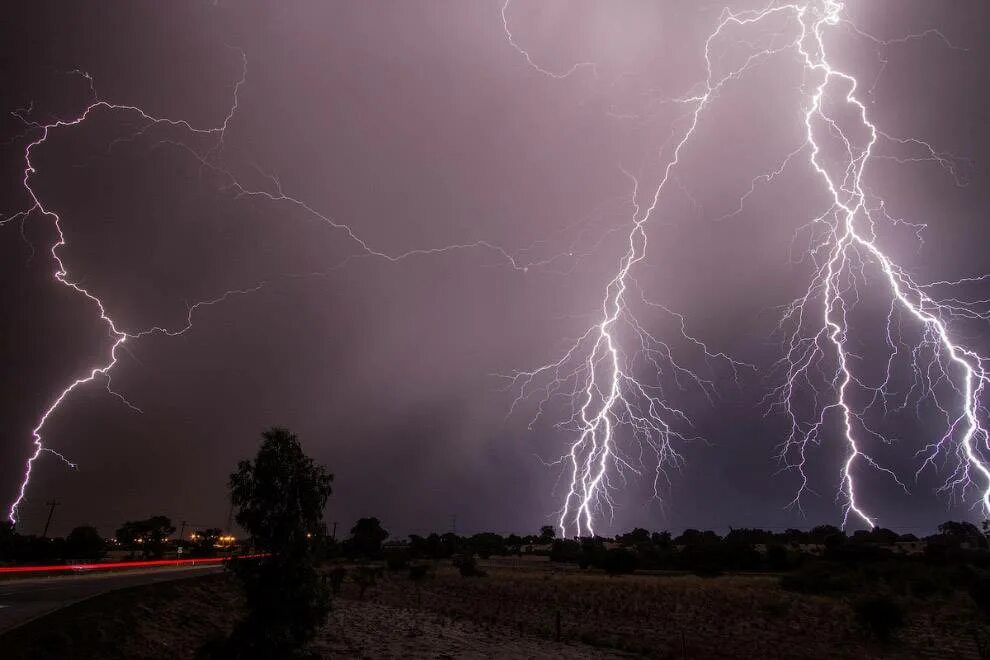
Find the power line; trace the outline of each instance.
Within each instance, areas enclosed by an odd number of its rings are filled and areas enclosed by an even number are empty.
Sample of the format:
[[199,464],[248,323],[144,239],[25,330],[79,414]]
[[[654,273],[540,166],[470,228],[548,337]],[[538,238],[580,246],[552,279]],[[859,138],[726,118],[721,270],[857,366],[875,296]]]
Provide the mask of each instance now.
[[49,511],[42,535],[42,538],[46,538],[51,523],[53,518],[56,506],[61,504],[60,500],[54,499],[46,503],[49,507]]

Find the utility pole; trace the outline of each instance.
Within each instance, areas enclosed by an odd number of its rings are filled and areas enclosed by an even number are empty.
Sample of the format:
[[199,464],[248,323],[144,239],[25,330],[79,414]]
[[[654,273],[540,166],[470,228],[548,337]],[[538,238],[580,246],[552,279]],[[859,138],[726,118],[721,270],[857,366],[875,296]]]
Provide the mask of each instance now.
[[187,525],[187,521],[183,520],[181,523],[180,531],[178,536],[178,540],[182,540],[184,536],[184,529],[185,529]]
[[451,515],[451,534],[452,532],[455,536],[457,532],[457,518],[456,513]]
[[331,538],[334,542],[336,541],[336,537],[337,525],[338,525],[337,521],[333,521],[332,524],[332,529]]
[[60,500],[54,499],[47,502],[46,503],[50,508],[49,512],[42,535],[42,538],[46,538],[51,523],[53,518],[55,507],[61,504]]

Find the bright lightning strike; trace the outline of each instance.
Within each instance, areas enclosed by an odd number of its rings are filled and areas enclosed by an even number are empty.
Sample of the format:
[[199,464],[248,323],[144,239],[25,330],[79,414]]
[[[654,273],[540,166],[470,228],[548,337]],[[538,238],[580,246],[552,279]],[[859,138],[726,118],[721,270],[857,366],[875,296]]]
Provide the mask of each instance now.
[[[838,494],[843,503],[843,525],[853,516],[871,527],[877,522],[857,497],[856,474],[871,469],[906,489],[902,480],[868,453],[867,440],[891,442],[867,423],[867,412],[877,404],[885,408],[898,396],[891,387],[895,362],[906,357],[915,381],[899,405],[906,408],[912,399],[931,401],[946,419],[944,435],[917,452],[923,460],[919,472],[944,455],[956,459],[944,490],[980,488],[983,507],[990,514],[990,473],[985,452],[990,451],[982,396],[988,377],[984,357],[955,339],[949,325],[956,319],[990,320],[985,301],[935,296],[931,291],[987,277],[919,284],[879,246],[877,224],[906,225],[918,236],[924,227],[889,215],[884,201],[869,193],[863,179],[870,162],[883,157],[900,163],[935,162],[961,184],[959,160],[922,140],[889,136],[872,123],[855,76],[831,64],[825,34],[841,25],[881,47],[933,37],[955,49],[937,29],[886,42],[863,31],[844,18],[842,3],[830,0],[803,3],[770,3],[765,8],[734,13],[725,9],[703,45],[707,76],[699,91],[675,100],[693,108],[645,208],[638,204],[639,182],[634,178],[633,213],[627,250],[603,294],[601,317],[558,360],[511,376],[518,394],[513,406],[537,393],[542,396],[537,416],[555,396],[571,401],[572,415],[558,425],[577,434],[562,462],[568,466],[570,480],[558,523],[563,534],[594,534],[595,514],[613,507],[610,491],[629,469],[638,475],[646,449],[655,460],[657,483],[666,476],[664,467],[681,463],[675,443],[689,439],[674,426],[688,422],[683,412],[636,376],[636,360],[645,356],[661,376],[666,370],[688,378],[708,394],[713,384],[677,365],[668,345],[648,333],[633,315],[630,304],[645,300],[631,298],[632,270],[647,252],[647,227],[685,147],[698,130],[706,110],[729,82],[741,79],[748,70],[773,58],[796,57],[803,70],[806,104],[800,117],[805,128],[804,143],[791,150],[776,169],[756,177],[735,210],[719,220],[738,214],[759,185],[767,185],[803,155],[830,200],[829,208],[805,228],[812,234],[807,253],[816,271],[807,292],[787,307],[780,326],[786,337],[781,367],[785,376],[768,400],[791,420],[791,432],[779,451],[782,463],[800,474],[801,484],[792,503],[797,506],[808,489],[807,449],[820,441],[826,421],[837,417],[846,449]],[[885,334],[890,351],[886,372],[875,385],[858,373],[859,356],[851,350],[849,314],[858,303],[867,268],[875,268],[891,299]],[[721,74],[715,74],[714,47],[722,40],[762,24],[770,27],[772,37],[765,48],[746,40],[752,51]],[[506,38],[534,70],[553,79],[569,76],[587,63],[557,74],[537,64],[510,33],[504,4],[502,14]],[[811,389],[816,413],[806,422],[798,402],[802,388]],[[901,330],[901,319],[912,320],[920,329],[915,342],[908,346]],[[914,150],[910,156],[877,154],[881,140],[894,149]],[[825,146],[838,143],[838,163],[825,158]],[[625,434],[633,439],[632,457],[618,448]],[[842,109],[856,118],[848,127],[837,117]],[[734,362],[699,343],[707,356]],[[791,38],[780,32],[782,20],[790,24]],[[857,392],[867,392],[866,404],[857,404]]]
[[[760,14],[747,15],[724,14],[718,28],[705,43],[706,78],[698,91],[676,101],[689,109],[686,128],[675,138],[660,178],[643,204],[638,177],[627,173],[632,182],[632,214],[627,236],[627,247],[611,280],[605,285],[599,320],[580,336],[559,359],[530,370],[516,372],[508,377],[517,394],[511,408],[539,393],[538,418],[551,400],[560,397],[570,400],[571,415],[555,426],[577,434],[567,453],[558,460],[570,477],[557,525],[564,536],[593,535],[596,515],[615,510],[611,492],[626,479],[626,472],[642,475],[649,454],[655,498],[660,499],[662,486],[668,482],[667,467],[678,467],[684,459],[677,446],[698,438],[685,411],[671,403],[659,379],[646,380],[638,374],[645,370],[672,378],[679,386],[692,385],[712,401],[715,392],[713,380],[702,376],[680,363],[669,343],[649,332],[636,316],[633,307],[636,303],[661,310],[679,320],[680,338],[701,351],[706,358],[725,362],[737,378],[738,367],[751,367],[711,349],[687,332],[685,319],[665,307],[647,302],[631,271],[646,257],[648,244],[647,228],[680,162],[682,151],[697,131],[704,113],[726,84],[740,76],[774,50],[752,56],[720,76],[715,73],[711,53],[712,42],[731,24],[744,25],[759,20]],[[576,65],[561,75],[544,69],[513,39],[506,17],[508,1],[501,10],[506,39],[538,73],[554,78],[567,77],[588,63]]]
[[[949,326],[957,319],[990,319],[978,302],[932,295],[932,288],[961,282],[918,283],[883,250],[877,234],[881,223],[905,224],[887,213],[885,202],[869,192],[864,178],[882,140],[893,146],[921,148],[921,158],[893,158],[899,162],[927,160],[937,163],[959,181],[954,160],[921,140],[893,138],[877,128],[860,96],[860,80],[831,64],[826,36],[835,26],[846,25],[877,44],[890,45],[855,28],[843,16],[840,2],[784,5],[761,13],[786,10],[798,24],[793,46],[804,67],[809,92],[803,117],[807,160],[829,195],[830,207],[807,227],[813,236],[807,254],[816,271],[807,292],[787,307],[781,323],[787,334],[783,384],[774,392],[774,402],[791,420],[791,430],[779,453],[785,465],[796,470],[802,480],[793,502],[797,506],[808,487],[807,452],[810,444],[819,442],[826,422],[837,419],[847,451],[840,473],[839,497],[843,502],[843,526],[851,516],[872,527],[877,522],[857,493],[857,474],[873,471],[907,489],[894,471],[878,462],[866,448],[870,441],[892,442],[868,423],[867,413],[877,405],[886,411],[891,404],[902,408],[929,400],[945,418],[944,434],[917,453],[923,460],[918,474],[942,455],[956,460],[943,489],[960,490],[963,498],[972,486],[980,490],[983,509],[990,513],[990,471],[984,451],[988,440],[981,397],[988,378],[984,357],[955,338]],[[884,372],[872,380],[860,372],[863,360],[851,347],[858,330],[849,319],[858,302],[868,270],[877,274],[890,299],[885,331],[889,351]],[[914,380],[906,393],[897,394],[892,385],[896,364],[905,359]],[[816,411],[809,422],[802,417],[797,399],[802,387],[813,391]],[[895,41],[935,36],[948,43],[940,31],[931,30]],[[913,342],[904,336],[903,322],[913,322],[917,333]]]
[[[39,417],[31,433],[33,449],[27,459],[17,495],[9,507],[8,518],[13,523],[17,522],[19,507],[25,499],[36,461],[44,454],[54,455],[73,469],[77,465],[45,443],[44,430],[50,419],[77,389],[102,378],[107,391],[135,411],[141,411],[111,387],[110,376],[119,359],[120,350],[126,343],[151,335],[178,336],[192,329],[194,314],[203,308],[223,302],[232,297],[254,293],[266,286],[269,282],[260,282],[244,288],[226,291],[212,299],[197,302],[188,307],[185,325],[177,328],[156,326],[139,330],[127,330],[115,321],[97,293],[90,290],[71,277],[63,253],[67,246],[62,217],[46,205],[31,183],[39,174],[33,158],[54,132],[78,127],[98,113],[109,112],[136,118],[140,126],[133,134],[112,141],[109,146],[146,136],[156,128],[168,129],[168,133],[157,142],[180,149],[225,181],[221,190],[232,194],[234,198],[253,198],[288,205],[343,233],[358,251],[334,267],[339,268],[354,257],[370,257],[396,262],[412,257],[438,255],[456,250],[477,249],[489,251],[513,270],[524,271],[549,265],[565,257],[575,257],[572,247],[566,254],[537,259],[518,256],[487,240],[437,247],[412,249],[396,254],[390,254],[373,247],[356,233],[349,225],[341,223],[302,200],[285,193],[277,177],[269,177],[273,184],[271,190],[256,190],[245,187],[222,163],[224,140],[239,108],[239,94],[247,78],[247,57],[241,52],[242,67],[240,76],[233,86],[232,102],[221,123],[216,127],[200,128],[185,120],[156,116],[135,105],[115,103],[99,98],[91,75],[81,71],[69,72],[87,79],[92,100],[73,118],[56,120],[45,123],[31,120],[31,107],[13,112],[37,136],[27,142],[23,155],[22,185],[28,199],[26,209],[0,220],[0,226],[39,217],[50,220],[56,232],[56,239],[49,250],[55,268],[54,279],[89,301],[107,330],[110,343],[106,360],[94,366],[61,389]],[[208,141],[207,148],[193,146],[174,137],[176,133]],[[536,245],[519,250],[518,255],[528,255],[534,251]]]

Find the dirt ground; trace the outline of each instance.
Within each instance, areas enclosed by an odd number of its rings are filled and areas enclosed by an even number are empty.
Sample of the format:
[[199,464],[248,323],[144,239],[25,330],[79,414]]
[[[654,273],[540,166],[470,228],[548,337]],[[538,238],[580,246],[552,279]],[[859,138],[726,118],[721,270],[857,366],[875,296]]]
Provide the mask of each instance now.
[[480,623],[465,619],[457,619],[431,611],[394,607],[373,602],[340,599],[336,601],[328,623],[313,646],[322,657],[337,658],[562,658],[572,659],[633,657],[579,643],[559,643],[521,632],[505,625]]
[[[846,600],[782,592],[775,578],[767,576],[729,576],[705,579],[692,576],[660,575],[607,576],[541,562],[506,560],[481,562],[486,577],[463,578],[449,562],[438,562],[428,578],[414,583],[405,571],[384,571],[363,594],[351,580],[345,582],[328,621],[315,640],[313,650],[325,658],[727,658],[731,657],[796,658],[980,658],[977,639],[990,640],[985,627],[971,616],[972,607],[957,598],[911,602],[907,624],[893,644],[883,646],[867,640],[854,621]],[[202,645],[227,636],[240,612],[240,597],[228,576],[219,575],[118,591],[86,601],[23,626],[0,637],[0,656],[6,659],[93,658],[194,658]]]
[[[464,579],[449,563],[438,564],[435,573],[417,589],[407,577],[387,574],[365,597],[380,603],[446,614],[452,618],[503,626],[547,638],[553,637],[559,612],[562,639],[619,652],[658,658],[858,658],[869,657],[981,659],[977,638],[986,645],[990,632],[965,595],[909,601],[906,625],[890,645],[881,645],[867,638],[855,621],[848,600],[792,593],[781,589],[775,576],[753,575],[704,578],[688,575],[630,575],[612,578],[601,573],[523,560],[495,560],[481,563],[488,576]],[[357,599],[357,586],[345,583],[343,595]]]
[[[5,660],[162,659],[195,658],[203,644],[226,637],[235,624],[241,604],[237,590],[226,574],[121,590],[79,603],[27,624],[0,637],[0,656]],[[559,643],[501,625],[478,623],[433,612],[391,606],[371,601],[337,598],[328,621],[313,644],[313,651],[326,658],[620,658],[629,656],[577,643]]]

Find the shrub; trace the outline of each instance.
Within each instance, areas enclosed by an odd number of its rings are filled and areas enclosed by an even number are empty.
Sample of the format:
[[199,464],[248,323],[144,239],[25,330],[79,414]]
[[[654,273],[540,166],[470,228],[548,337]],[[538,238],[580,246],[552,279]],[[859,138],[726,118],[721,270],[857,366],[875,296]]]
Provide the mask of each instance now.
[[386,554],[386,562],[387,568],[391,571],[398,571],[405,570],[408,566],[408,560],[407,555],[403,552],[390,552]]
[[971,597],[981,612],[985,615],[990,615],[990,577],[980,576],[976,576],[971,581],[969,585],[968,592]]
[[357,585],[359,589],[359,599],[363,601],[365,593],[368,588],[377,585],[378,572],[373,567],[365,566],[359,566],[354,570],[352,579]]
[[337,595],[340,593],[341,587],[347,574],[347,569],[340,567],[334,567],[329,574],[329,580],[331,587],[332,594]]
[[870,634],[883,642],[889,641],[897,630],[904,626],[904,611],[901,605],[887,594],[862,598],[854,602],[853,607],[857,622]]
[[454,565],[458,567],[462,577],[484,577],[487,575],[483,570],[479,569],[473,555],[464,555],[454,559]]
[[613,548],[603,553],[600,562],[600,566],[610,575],[630,574],[634,572],[638,566],[638,560],[635,553],[624,548]]
[[555,562],[577,562],[581,556],[581,545],[576,541],[568,539],[557,539],[552,542],[550,553],[550,561]]
[[768,567],[774,571],[782,571],[788,569],[788,554],[786,548],[781,545],[772,545],[767,548],[766,558]]

